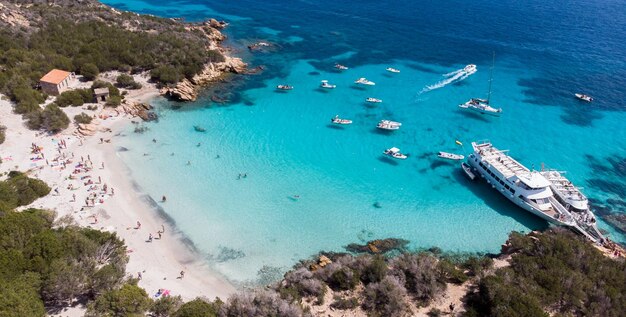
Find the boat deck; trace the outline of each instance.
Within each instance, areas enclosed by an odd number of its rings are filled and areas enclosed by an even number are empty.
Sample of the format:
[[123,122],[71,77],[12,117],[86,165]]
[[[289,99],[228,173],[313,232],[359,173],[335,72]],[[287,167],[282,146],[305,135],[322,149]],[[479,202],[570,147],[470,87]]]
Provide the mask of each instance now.
[[524,174],[528,174],[531,172],[527,168],[520,163],[508,156],[503,151],[499,150],[489,143],[484,143],[482,144],[473,144],[474,148],[482,158],[499,171],[507,178],[511,177],[515,175]]

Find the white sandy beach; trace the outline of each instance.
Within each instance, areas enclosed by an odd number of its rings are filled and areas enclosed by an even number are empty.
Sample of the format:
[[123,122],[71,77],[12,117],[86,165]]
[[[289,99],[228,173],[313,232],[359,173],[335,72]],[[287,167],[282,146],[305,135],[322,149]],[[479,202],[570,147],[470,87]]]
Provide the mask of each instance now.
[[[28,206],[56,210],[58,218],[69,215],[81,226],[113,231],[124,240],[129,250],[129,262],[127,266],[127,274],[137,278],[140,271],[142,278],[139,283],[153,298],[159,289],[168,289],[171,295],[180,295],[185,301],[199,296],[224,298],[235,292],[235,288],[221,276],[211,270],[198,254],[184,241],[184,237],[161,216],[153,204],[149,204],[149,198],[137,190],[129,176],[128,170],[116,153],[116,140],[120,137],[118,133],[122,127],[132,123],[129,115],[93,120],[98,124],[99,132],[88,138],[77,136],[73,122],[65,131],[53,136],[42,135],[38,132],[29,130],[24,125],[21,116],[12,113],[12,103],[0,99],[0,125],[7,126],[6,141],[0,147],[0,156],[4,162],[0,166],[0,174],[15,169],[22,171],[33,170],[31,175],[45,181],[52,189],[50,194]],[[139,101],[154,97],[157,92],[153,89],[148,89],[140,94],[126,97]],[[70,176],[83,158],[83,164],[92,165],[92,170],[74,174],[76,179],[70,180]],[[32,142],[43,148],[44,159],[31,160],[38,156],[30,153]],[[77,307],[63,312],[61,316],[82,316],[83,308]],[[85,207],[85,200],[89,194],[97,196],[94,207]],[[68,107],[64,109],[70,118],[84,109]],[[59,143],[62,138],[67,146],[59,150]],[[159,232],[163,227],[165,231],[158,240]],[[151,242],[147,242],[150,233],[154,238]],[[179,278],[181,270],[185,272],[183,279]],[[100,138],[111,141],[101,143]],[[64,159],[54,162],[58,156]],[[60,163],[66,161],[65,169]],[[75,190],[68,189],[71,183]],[[108,190],[102,191],[105,183]],[[138,221],[142,227],[136,229]],[[90,180],[94,183],[85,185]]]

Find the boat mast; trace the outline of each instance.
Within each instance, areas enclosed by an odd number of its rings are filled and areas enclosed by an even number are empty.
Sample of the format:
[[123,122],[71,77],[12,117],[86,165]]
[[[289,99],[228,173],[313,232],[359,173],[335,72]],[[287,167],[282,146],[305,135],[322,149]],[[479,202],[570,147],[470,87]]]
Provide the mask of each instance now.
[[493,55],[492,65],[490,71],[489,87],[487,101],[487,103],[488,105],[490,100],[492,88],[493,70],[495,63],[495,52],[494,50]]

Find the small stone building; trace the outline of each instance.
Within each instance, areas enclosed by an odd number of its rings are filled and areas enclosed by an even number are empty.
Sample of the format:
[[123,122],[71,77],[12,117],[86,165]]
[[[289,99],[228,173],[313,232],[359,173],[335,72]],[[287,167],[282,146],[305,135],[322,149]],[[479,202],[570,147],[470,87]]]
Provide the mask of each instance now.
[[98,102],[106,102],[109,97],[109,89],[106,87],[102,88],[98,88],[94,89],[94,93],[95,101]]
[[54,69],[45,75],[40,79],[40,84],[42,91],[50,95],[58,95],[67,90],[71,87],[74,82],[75,78],[75,74],[62,70]]

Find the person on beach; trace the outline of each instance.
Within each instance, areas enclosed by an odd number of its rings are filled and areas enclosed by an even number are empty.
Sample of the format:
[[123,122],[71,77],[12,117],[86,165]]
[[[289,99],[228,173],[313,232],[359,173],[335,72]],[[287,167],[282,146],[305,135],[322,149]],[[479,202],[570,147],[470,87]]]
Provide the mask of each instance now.
[[104,169],[104,162],[102,162],[101,165],[101,169]]
[[185,278],[184,277],[185,272],[181,270],[180,275],[178,278],[181,279]]
[[137,230],[141,228],[141,224],[140,221],[137,221],[137,226],[134,228],[137,229]]
[[150,233],[147,241],[150,242],[152,242],[153,238],[152,234]]
[[157,232],[158,236],[159,241],[160,240],[162,235],[161,231],[159,231]]
[[76,195],[74,194],[72,194],[72,202],[75,202],[76,200]]
[[166,202],[166,200],[167,200],[165,195],[162,196],[162,201],[160,202]]
[[138,280],[142,280],[142,273],[141,272],[137,272],[137,278]]

